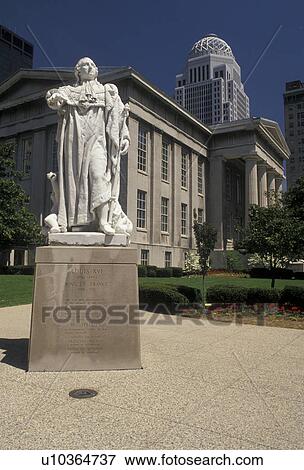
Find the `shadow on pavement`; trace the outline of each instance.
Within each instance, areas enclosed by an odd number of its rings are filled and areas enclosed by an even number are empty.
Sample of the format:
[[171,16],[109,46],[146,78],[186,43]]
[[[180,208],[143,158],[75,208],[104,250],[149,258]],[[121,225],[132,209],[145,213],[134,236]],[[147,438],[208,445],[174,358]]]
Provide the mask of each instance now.
[[28,351],[29,339],[27,338],[10,339],[6,338],[0,338],[0,350],[4,350],[4,357],[0,361],[1,362],[12,366],[20,369],[27,370],[28,366]]

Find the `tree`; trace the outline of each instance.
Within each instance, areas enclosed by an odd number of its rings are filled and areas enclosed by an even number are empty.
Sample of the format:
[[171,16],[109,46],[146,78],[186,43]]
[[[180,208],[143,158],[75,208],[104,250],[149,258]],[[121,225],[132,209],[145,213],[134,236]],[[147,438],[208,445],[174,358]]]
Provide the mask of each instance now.
[[0,147],[0,249],[6,249],[15,245],[24,246],[42,244],[41,228],[34,215],[28,209],[26,205],[30,200],[19,184],[22,174],[15,169],[14,149],[13,145],[1,144]]
[[242,252],[246,252],[252,255],[258,255],[264,267],[269,268],[271,279],[271,287],[275,286],[276,268],[286,268],[290,262],[295,261],[304,256],[304,222],[294,215],[290,209],[281,198],[273,198],[268,207],[264,207],[252,206],[249,211],[249,222],[248,226],[243,233],[243,240],[238,244],[237,249]]
[[193,227],[196,241],[196,246],[200,264],[203,281],[202,286],[202,296],[203,308],[205,311],[205,278],[208,272],[209,268],[209,262],[210,254],[214,249],[217,237],[217,232],[214,227],[206,223],[199,224],[195,218]]
[[304,222],[304,175],[297,180],[296,184],[285,193],[284,192],[283,199],[284,203],[289,209],[292,214]]
[[199,257],[197,253],[197,252],[192,251],[188,251],[187,254],[184,267],[184,272],[188,273],[189,274],[199,274],[201,270],[200,268],[200,264]]

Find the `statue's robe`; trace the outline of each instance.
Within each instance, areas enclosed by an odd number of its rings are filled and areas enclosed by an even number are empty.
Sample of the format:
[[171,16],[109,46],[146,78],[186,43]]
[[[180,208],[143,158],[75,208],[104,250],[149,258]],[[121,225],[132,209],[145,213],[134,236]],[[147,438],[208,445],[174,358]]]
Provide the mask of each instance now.
[[[124,117],[124,106],[118,94],[117,86],[110,84],[103,85],[95,80],[76,86],[65,86],[49,91],[47,95],[47,101],[50,108],[58,110],[59,116],[57,135],[58,149],[58,175],[59,195],[57,219],[61,230],[65,231],[72,226],[90,224],[95,218],[94,210],[103,203],[110,201],[113,172],[122,139],[129,139],[129,134]],[[53,97],[56,92],[67,103],[60,107]],[[117,221],[121,210],[118,201],[114,210]]]

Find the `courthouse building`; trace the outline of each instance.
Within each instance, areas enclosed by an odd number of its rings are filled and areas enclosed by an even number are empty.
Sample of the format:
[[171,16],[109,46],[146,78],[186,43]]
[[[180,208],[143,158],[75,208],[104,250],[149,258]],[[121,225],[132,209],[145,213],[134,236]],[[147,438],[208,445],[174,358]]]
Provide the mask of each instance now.
[[[185,257],[195,244],[192,227],[194,210],[201,222],[206,220],[216,227],[218,234],[214,266],[224,266],[225,250],[233,248],[233,244],[237,237],[236,225],[246,225],[250,204],[267,205],[266,192],[270,190],[281,190],[283,177],[283,161],[289,157],[289,150],[277,123],[263,118],[249,118],[220,124],[213,128],[204,124],[134,70],[128,67],[101,70],[99,81],[116,83],[124,103],[129,103],[130,108],[129,125],[131,143],[128,155],[122,158],[121,183],[121,205],[135,225],[131,240],[133,245],[138,247],[138,263],[162,266],[183,266]],[[41,223],[50,210],[50,185],[46,178],[46,172],[57,170],[57,152],[56,135],[57,113],[48,108],[45,99],[46,90],[74,82],[74,74],[69,70],[52,71],[54,70],[20,70],[0,86],[0,142],[12,141],[15,145],[17,166],[23,173],[22,185],[30,197],[30,207]]]

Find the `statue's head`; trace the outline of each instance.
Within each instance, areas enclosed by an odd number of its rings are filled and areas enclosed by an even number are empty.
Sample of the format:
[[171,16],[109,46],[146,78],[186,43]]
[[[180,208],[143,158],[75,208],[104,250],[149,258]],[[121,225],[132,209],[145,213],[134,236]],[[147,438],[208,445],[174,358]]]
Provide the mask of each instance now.
[[81,84],[84,81],[90,80],[94,80],[97,78],[98,74],[98,69],[96,65],[93,61],[93,60],[87,57],[84,57],[78,61],[74,69],[77,82],[77,84]]

